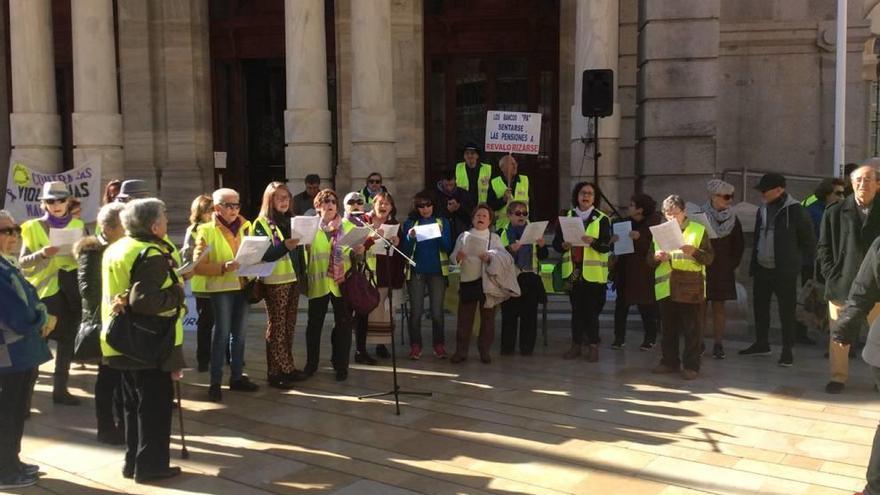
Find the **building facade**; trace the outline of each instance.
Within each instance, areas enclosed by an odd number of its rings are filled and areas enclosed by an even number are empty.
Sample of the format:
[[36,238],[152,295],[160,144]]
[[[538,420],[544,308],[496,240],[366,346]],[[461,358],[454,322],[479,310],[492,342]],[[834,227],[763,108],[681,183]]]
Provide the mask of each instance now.
[[[704,200],[703,183],[717,176],[746,188],[745,200],[758,202],[750,187],[761,173],[772,170],[787,174],[795,195],[806,195],[820,178],[833,174],[835,1],[820,0],[4,0],[0,84],[0,181],[5,182],[8,157],[48,173],[101,157],[105,178],[145,178],[179,215],[170,215],[179,230],[192,197],[221,185],[240,189],[248,213],[256,211],[263,188],[270,180],[288,180],[292,190],[301,191],[304,176],[313,172],[341,191],[360,189],[369,173],[380,172],[403,209],[414,192],[434,185],[444,168],[459,162],[465,142],[483,143],[486,110],[530,111],[542,113],[541,154],[516,157],[535,185],[536,216],[549,217],[568,204],[572,183],[594,177],[590,120],[581,115],[581,71],[591,68],[614,70],[614,115],[599,120],[599,183],[612,204],[625,207],[632,192],[640,189],[659,198],[674,191],[697,203]],[[877,152],[876,57],[871,26],[873,0],[849,0],[846,158],[855,162]],[[215,152],[225,153],[226,169],[215,169]],[[497,165],[498,155],[484,155],[483,159]]]

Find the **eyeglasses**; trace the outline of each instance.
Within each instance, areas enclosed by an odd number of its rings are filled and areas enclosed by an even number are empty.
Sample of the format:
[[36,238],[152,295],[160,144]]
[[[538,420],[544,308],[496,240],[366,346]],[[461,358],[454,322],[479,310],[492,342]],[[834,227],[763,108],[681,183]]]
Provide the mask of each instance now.
[[382,182],[382,180],[380,179],[370,179],[369,178],[368,183],[373,184],[381,184]]
[[22,231],[21,227],[16,225],[17,226],[13,226],[0,229],[0,235],[20,235]]
[[51,199],[45,199],[43,200],[47,205],[62,204],[66,203],[68,198],[57,199],[53,199],[49,198]]
[[335,199],[331,198],[324,198],[322,201],[323,204],[331,204],[335,205],[337,203]]
[[219,203],[218,202],[219,206],[229,209],[240,209],[242,204],[238,203],[230,203],[226,202],[228,203]]
[[431,207],[434,205],[431,203],[418,203],[420,204],[416,204],[416,208],[426,208]]
[[717,194],[716,196],[729,201],[733,199],[735,195],[731,194]]
[[514,211],[516,212],[512,212],[512,215],[520,217],[527,217],[529,213],[528,211]]
[[347,205],[364,205],[364,201],[362,200],[352,200],[348,202]]

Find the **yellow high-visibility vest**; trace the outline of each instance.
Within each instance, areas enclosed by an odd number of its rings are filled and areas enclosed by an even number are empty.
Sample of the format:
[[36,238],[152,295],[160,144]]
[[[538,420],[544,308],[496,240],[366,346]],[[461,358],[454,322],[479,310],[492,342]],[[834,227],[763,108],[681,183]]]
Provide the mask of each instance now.
[[[308,256],[307,272],[308,278],[308,298],[312,299],[324,296],[329,293],[337,297],[341,296],[339,284],[328,275],[329,264],[332,248],[332,244],[330,238],[323,230],[319,229],[312,244],[307,248]],[[351,265],[349,254],[350,248],[343,248],[344,273],[348,271]],[[341,227],[345,234],[355,227],[354,223],[343,221]]]
[[[523,175],[519,175],[520,178],[515,185],[512,198],[501,208],[495,211],[495,225],[497,229],[504,229],[510,224],[506,214],[509,203],[513,201],[519,201],[524,202],[528,207],[529,203],[529,198],[528,194],[529,188],[529,180],[527,176]],[[492,179],[491,184],[493,190],[495,194],[499,199],[503,197],[507,189],[507,184],[501,175]]]
[[[655,299],[659,301],[668,297],[671,295],[670,277],[673,270],[687,271],[692,272],[701,272],[703,275],[705,294],[705,266],[696,262],[692,257],[685,255],[680,249],[669,253],[671,261],[658,264],[655,270]],[[705,231],[705,226],[693,221],[689,221],[683,233],[685,244],[699,248]],[[659,247],[655,240],[654,245],[654,250],[659,252]]]
[[[487,201],[492,171],[492,165],[485,163],[480,163],[479,167],[477,190],[478,203],[484,203]],[[471,190],[467,172],[467,166],[465,162],[460,162],[456,164],[456,182],[457,186],[470,192]]]
[[[211,247],[207,256],[207,260],[212,263],[221,264],[234,260],[235,254],[222,232],[216,220],[199,225],[195,233],[196,243],[204,241],[206,245]],[[243,287],[238,276],[235,271],[216,276],[195,275],[191,280],[192,293],[201,294],[237,291]],[[244,220],[237,235],[241,239],[250,229],[250,222]]]
[[[26,280],[36,288],[38,296],[42,299],[55,295],[60,289],[58,278],[58,271],[76,271],[77,263],[72,254],[68,255],[57,254],[37,265],[22,270]],[[33,219],[22,223],[22,242],[29,252],[35,253],[50,244],[47,230],[43,226],[40,219]],[[85,224],[79,219],[73,218],[64,229],[85,231]]]
[[[585,281],[597,283],[607,283],[608,277],[608,261],[611,253],[600,253],[591,247],[583,246],[582,272],[582,276]],[[607,216],[596,208],[598,215],[585,229],[585,235],[597,239],[599,239],[601,223],[604,220],[610,222]],[[562,270],[562,278],[568,278],[573,273],[573,264],[570,250],[563,253]],[[573,210],[568,210],[568,216],[576,216]]]
[[[277,261],[274,269],[271,275],[262,278],[261,281],[268,285],[280,285],[297,281],[292,261],[289,255],[286,254]],[[283,233],[277,225],[270,224],[269,220],[263,217],[259,217],[253,222],[251,235],[255,235],[255,227],[258,225],[262,227],[263,231],[283,242],[284,238]]]

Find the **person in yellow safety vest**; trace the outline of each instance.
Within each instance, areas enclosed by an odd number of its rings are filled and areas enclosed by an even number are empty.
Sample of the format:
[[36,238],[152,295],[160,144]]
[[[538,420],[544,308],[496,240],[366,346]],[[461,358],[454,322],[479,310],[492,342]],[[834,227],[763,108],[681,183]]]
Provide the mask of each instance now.
[[[101,261],[101,350],[107,365],[121,372],[122,392],[124,399],[126,449],[123,476],[141,483],[173,477],[180,474],[180,468],[169,466],[169,440],[172,420],[173,382],[182,378],[182,370],[186,365],[182,352],[183,338],[182,317],[185,311],[185,295],[183,285],[174,272],[177,267],[165,242],[168,222],[163,201],[153,198],[133,200],[126,205],[120,216],[126,235],[106,248]],[[146,363],[131,358],[114,349],[105,339],[113,315],[122,311],[175,318],[172,348],[162,362]]]
[[70,251],[71,246],[51,246],[49,233],[53,230],[75,230],[81,237],[86,234],[84,223],[70,213],[71,195],[65,183],[58,181],[44,182],[40,197],[41,207],[45,213],[42,217],[22,223],[22,247],[18,262],[26,278],[37,290],[38,295],[46,306],[49,313],[58,319],[58,324],[49,338],[57,341],[53,390],[53,403],[68,405],[79,405],[80,401],[68,392],[69,369],[74,353],[74,341],[81,317],[81,301],[77,280],[77,264]]
[[525,357],[533,354],[537,333],[537,315],[538,303],[544,290],[540,275],[540,261],[549,255],[543,236],[536,243],[523,245],[519,241],[525,231],[528,214],[528,204],[515,200],[507,206],[508,227],[498,231],[501,241],[513,258],[518,273],[517,278],[521,293],[520,297],[512,297],[502,303],[502,312],[501,355],[514,355],[518,335],[520,353]]
[[[197,318],[196,347],[197,371],[201,373],[209,371],[209,366],[211,354],[211,343],[214,324],[214,318],[210,298],[206,293],[195,297]],[[186,228],[182,250],[182,261],[189,263],[193,261],[197,229],[202,224],[212,222],[214,209],[212,198],[208,195],[201,194],[192,200],[189,219],[190,225]]]
[[[653,373],[679,373],[686,380],[693,380],[698,376],[703,348],[702,329],[703,305],[705,301],[705,285],[706,267],[712,263],[714,256],[711,242],[704,226],[688,220],[685,201],[679,195],[670,195],[662,202],[662,211],[667,221],[674,221],[682,231],[685,244],[679,249],[669,252],[661,250],[655,238],[649,261],[655,269],[655,297],[661,305],[661,312],[663,333],[661,341],[662,358],[660,364],[654,368]],[[674,293],[672,279],[680,272],[699,273],[702,277],[703,293],[701,302],[694,303],[678,302],[678,294]],[[680,355],[679,338],[684,338],[684,349]]]
[[276,263],[271,275],[261,278],[266,305],[267,327],[265,335],[267,366],[267,379],[269,386],[281,389],[293,389],[293,383],[305,379],[306,375],[295,368],[292,348],[298,308],[299,291],[291,254],[299,243],[298,239],[291,238],[291,193],[283,182],[271,182],[265,189],[259,214],[253,223],[251,235],[269,237],[273,242],[263,256],[262,261]]
[[571,201],[574,209],[567,211],[567,216],[580,218],[585,229],[578,246],[566,241],[559,226],[553,242],[554,249],[564,254],[560,273],[564,279],[572,281],[569,296],[572,310],[571,323],[571,348],[563,354],[563,359],[573,359],[581,355],[583,343],[588,345],[587,361],[598,362],[599,326],[599,316],[605,303],[608,277],[608,264],[611,245],[612,230],[610,219],[595,206],[598,195],[596,185],[590,182],[580,182],[573,187]]
[[[413,196],[412,209],[402,228],[405,235],[400,250],[415,260],[416,266],[406,266],[408,296],[410,305],[409,324],[410,349],[409,358],[413,360],[420,360],[422,348],[421,324],[425,291],[429,296],[429,305],[432,329],[432,344],[435,357],[445,359],[447,355],[445,347],[445,332],[443,308],[449,270],[449,261],[448,254],[452,249],[451,227],[447,219],[440,217],[435,207],[432,194],[428,191],[422,191]],[[440,237],[418,239],[415,227],[429,228],[436,224],[440,231]]]
[[314,200],[314,206],[321,220],[318,231],[307,252],[308,295],[309,299],[308,320],[306,333],[307,347],[307,362],[303,371],[310,376],[317,371],[320,355],[321,334],[329,303],[333,305],[334,319],[334,327],[331,334],[332,356],[331,361],[334,368],[336,381],[343,381],[347,379],[352,333],[352,312],[342,294],[340,286],[351,266],[350,256],[352,252],[356,254],[363,254],[363,244],[351,249],[338,243],[345,234],[355,227],[353,223],[343,220],[338,213],[339,197],[332,189],[324,189],[317,194]]
[[371,172],[367,178],[365,187],[361,189],[360,193],[363,197],[365,203],[368,208],[372,206],[373,201],[376,195],[381,192],[387,192],[386,188],[383,184],[383,179],[381,174],[377,172]]
[[483,163],[478,161],[480,157],[480,151],[475,143],[469,143],[465,145],[463,156],[464,161],[457,163],[455,169],[455,175],[457,186],[468,192],[470,205],[474,206],[478,204],[487,202],[490,183],[492,176],[492,166],[487,163]]
[[[143,199],[153,197],[152,193],[147,185],[146,181],[138,179],[125,180],[121,183],[114,199],[114,201],[122,203],[127,203],[135,199]],[[166,235],[163,240],[173,249],[171,255],[174,260],[179,266],[183,266],[183,258],[175,243]],[[96,226],[96,235],[100,234],[100,226]],[[105,191],[105,197],[108,195]]]
[[250,230],[250,222],[240,215],[241,204],[239,195],[234,189],[222,188],[212,192],[214,212],[212,220],[199,226],[196,232],[196,241],[193,257],[198,260],[207,249],[207,256],[194,268],[195,274],[191,283],[193,295],[210,298],[215,321],[211,350],[209,400],[213,402],[220,402],[222,398],[221,386],[227,349],[231,347],[231,373],[229,385],[230,390],[252,392],[260,388],[243,374],[245,346],[245,327],[249,304],[244,288],[246,280],[237,275],[239,264],[235,258],[244,237]]
[[507,205],[514,200],[523,202],[530,208],[533,204],[531,197],[531,190],[528,177],[518,173],[518,164],[513,155],[504,155],[498,163],[502,174],[492,179],[487,203],[494,211],[496,220],[495,229],[504,229],[508,223],[508,218],[506,213]]
[[[392,194],[380,191],[374,198],[372,211],[361,217],[363,224],[368,225],[374,230],[364,243],[366,264],[375,275],[376,286],[380,295],[379,305],[368,315],[356,315],[354,322],[356,342],[355,363],[374,365],[378,362],[367,353],[367,343],[377,344],[377,355],[387,355],[386,343],[390,344],[390,335],[393,309],[388,304],[390,289],[399,289],[403,287],[404,277],[404,261],[402,257],[393,253],[389,256],[387,250],[400,245],[399,231],[392,236],[390,230],[400,225],[396,218],[396,208]],[[387,241],[381,240],[387,236]]]

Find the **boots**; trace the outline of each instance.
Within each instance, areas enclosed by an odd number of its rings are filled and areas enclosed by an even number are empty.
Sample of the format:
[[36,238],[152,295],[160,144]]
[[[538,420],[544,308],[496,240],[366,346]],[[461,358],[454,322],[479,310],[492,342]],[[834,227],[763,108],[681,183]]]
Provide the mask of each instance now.
[[599,358],[598,345],[596,344],[590,344],[588,349],[587,362],[598,362]]

